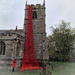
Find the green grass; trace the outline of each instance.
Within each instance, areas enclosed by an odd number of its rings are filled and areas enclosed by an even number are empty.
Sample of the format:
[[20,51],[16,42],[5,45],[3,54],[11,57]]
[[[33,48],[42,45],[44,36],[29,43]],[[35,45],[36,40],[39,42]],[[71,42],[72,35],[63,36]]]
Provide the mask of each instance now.
[[[51,70],[52,74],[50,75],[75,75],[75,63],[71,63],[63,62],[52,62],[50,63],[54,66],[54,70],[52,70],[49,68],[46,70]],[[26,71],[22,71],[20,72],[16,70],[16,71],[12,73],[11,70],[5,69],[0,69],[0,75],[40,75],[40,72],[42,72],[42,70],[38,70]],[[61,66],[61,67],[60,68],[60,66]]]
[[52,74],[53,75],[75,75],[75,63],[69,63],[65,62],[67,63],[63,62],[51,62],[56,65],[57,64],[58,64],[64,67],[59,68],[58,66],[57,69],[51,70]]

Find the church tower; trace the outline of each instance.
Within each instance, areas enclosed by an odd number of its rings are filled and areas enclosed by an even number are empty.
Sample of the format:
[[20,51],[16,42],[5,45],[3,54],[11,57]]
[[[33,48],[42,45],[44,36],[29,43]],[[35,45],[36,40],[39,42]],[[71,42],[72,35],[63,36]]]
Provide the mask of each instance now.
[[[49,59],[49,54],[47,53],[49,53],[47,48],[46,37],[46,30],[45,17],[46,16],[45,13],[45,0],[44,1],[42,5],[40,4],[35,4],[37,5],[32,4],[32,17],[33,31],[34,43],[36,55],[38,60],[41,65],[42,61],[48,61]],[[28,15],[28,11],[29,5],[27,4],[27,0],[26,2],[25,15],[24,22],[24,26],[23,30],[25,38],[25,44],[26,42],[27,27]]]

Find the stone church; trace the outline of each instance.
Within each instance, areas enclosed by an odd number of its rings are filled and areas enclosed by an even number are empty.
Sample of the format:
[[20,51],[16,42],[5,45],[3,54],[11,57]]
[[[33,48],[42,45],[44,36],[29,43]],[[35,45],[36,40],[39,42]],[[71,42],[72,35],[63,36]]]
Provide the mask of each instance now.
[[[12,63],[13,59],[16,59],[17,60],[16,67],[17,68],[21,67],[25,51],[25,46],[26,38],[27,28],[28,12],[28,8],[29,6],[26,1],[25,12],[24,24],[23,29],[17,29],[17,28],[16,26],[15,30],[0,30],[0,69],[4,68],[7,69],[5,68],[11,69],[12,67]],[[35,4],[37,5],[32,4],[32,15],[33,21],[32,19],[33,25],[33,29],[34,43],[36,55],[39,62],[40,66],[42,65],[42,61],[43,61],[47,62],[49,58],[49,53],[47,47],[46,36],[46,32],[45,28],[46,30],[45,17],[46,17],[45,10],[45,0],[44,1],[42,5],[40,4]]]

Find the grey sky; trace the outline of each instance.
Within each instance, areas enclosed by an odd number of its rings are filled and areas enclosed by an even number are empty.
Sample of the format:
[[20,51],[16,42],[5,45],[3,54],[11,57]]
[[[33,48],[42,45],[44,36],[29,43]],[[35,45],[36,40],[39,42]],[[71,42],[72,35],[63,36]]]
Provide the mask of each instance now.
[[[71,22],[71,27],[75,28],[75,0],[46,0],[46,29],[47,35],[51,34],[51,31],[49,27],[51,26],[55,26],[56,27],[57,23],[58,25],[61,20],[65,20],[67,22]],[[0,0],[0,30],[3,29],[15,29],[16,25],[17,25],[19,29],[22,29],[23,28],[24,20],[24,16],[25,12],[24,14],[25,4],[26,0]],[[43,0],[27,0],[28,2],[28,4],[34,4],[38,3],[42,4],[43,2]]]

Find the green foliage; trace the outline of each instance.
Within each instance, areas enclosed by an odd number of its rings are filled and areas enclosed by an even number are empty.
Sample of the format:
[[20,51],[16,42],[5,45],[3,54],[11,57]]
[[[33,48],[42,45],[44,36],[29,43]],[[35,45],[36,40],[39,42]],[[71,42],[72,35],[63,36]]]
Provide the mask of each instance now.
[[75,31],[72,30],[70,26],[70,23],[69,23],[62,21],[60,25],[59,23],[59,26],[56,28],[51,29],[53,30],[53,34],[51,35],[49,35],[48,40],[48,44],[50,52],[50,60],[64,61],[68,61],[70,59],[70,55],[71,55],[74,49],[74,35]]

